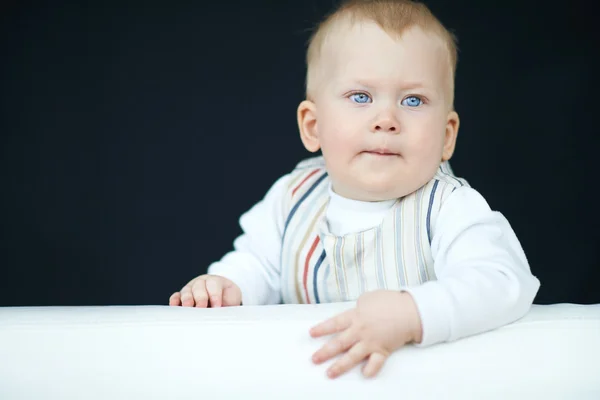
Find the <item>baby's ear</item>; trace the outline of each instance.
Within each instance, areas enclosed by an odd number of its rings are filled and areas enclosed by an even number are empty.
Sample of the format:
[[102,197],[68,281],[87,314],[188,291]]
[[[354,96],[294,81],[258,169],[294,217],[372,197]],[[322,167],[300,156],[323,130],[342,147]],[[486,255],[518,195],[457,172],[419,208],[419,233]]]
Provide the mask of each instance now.
[[454,111],[451,111],[448,115],[447,120],[444,140],[444,144],[442,156],[442,161],[448,161],[452,156],[455,148],[457,136],[459,128],[460,122],[458,114]]
[[297,114],[298,125],[300,133],[301,139],[306,149],[310,152],[317,152],[320,148],[317,125],[316,107],[315,103],[309,100],[303,100],[298,107]]

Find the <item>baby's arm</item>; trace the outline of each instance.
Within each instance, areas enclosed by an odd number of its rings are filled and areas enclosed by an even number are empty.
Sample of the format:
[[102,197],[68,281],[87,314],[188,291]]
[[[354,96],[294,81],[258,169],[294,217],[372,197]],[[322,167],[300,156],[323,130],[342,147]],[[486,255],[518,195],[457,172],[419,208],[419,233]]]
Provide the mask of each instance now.
[[209,274],[222,276],[232,281],[241,289],[243,305],[274,304],[280,302],[280,263],[281,241],[284,226],[283,199],[290,175],[285,175],[276,181],[266,194],[264,198],[241,216],[240,223],[243,233],[234,240],[234,250],[224,255],[222,259],[210,265],[208,269]]
[[415,301],[422,321],[423,335],[420,345],[425,346],[444,341],[449,341],[494,329],[515,321],[527,313],[540,286],[539,280],[531,274],[529,265],[516,235],[503,215],[491,210],[484,198],[472,188],[463,187],[455,190],[443,204],[433,231],[432,246],[437,281],[430,281],[420,286],[407,289]]

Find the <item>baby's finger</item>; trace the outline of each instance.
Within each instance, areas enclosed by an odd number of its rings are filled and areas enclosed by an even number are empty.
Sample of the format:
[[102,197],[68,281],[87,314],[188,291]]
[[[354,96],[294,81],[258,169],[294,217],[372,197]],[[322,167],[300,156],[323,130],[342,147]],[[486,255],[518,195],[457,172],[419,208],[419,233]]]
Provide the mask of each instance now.
[[362,342],[358,342],[345,354],[338,360],[328,369],[327,373],[330,378],[335,378],[350,370],[364,360],[369,354],[366,346]]
[[180,292],[174,292],[169,299],[169,305],[172,306],[180,306],[181,304],[181,296]]
[[224,288],[222,296],[222,306],[241,306],[241,294],[240,290],[237,286],[232,284],[231,286]]
[[321,347],[313,356],[313,361],[318,364],[326,361],[344,352],[353,346],[359,341],[359,337],[355,330],[351,329],[347,329]]
[[180,297],[181,305],[185,307],[190,307],[194,306],[194,300],[192,292],[192,286],[188,284],[181,289],[180,293]]
[[346,329],[351,325],[352,319],[354,313],[354,309],[352,309],[342,313],[319,324],[315,326],[310,329],[310,335],[315,338],[326,335],[337,333],[342,331]]
[[206,281],[202,279],[198,279],[192,286],[192,292],[193,298],[195,302],[195,306],[201,308],[206,308],[208,305],[208,294],[206,288]]
[[380,353],[372,353],[369,357],[368,361],[362,370],[363,375],[368,378],[374,377],[380,371],[384,364],[387,358],[386,356]]
[[210,306],[215,308],[217,307],[221,307],[222,303],[222,298],[223,288],[221,280],[213,277],[206,278],[206,287],[207,293],[209,297],[210,302]]

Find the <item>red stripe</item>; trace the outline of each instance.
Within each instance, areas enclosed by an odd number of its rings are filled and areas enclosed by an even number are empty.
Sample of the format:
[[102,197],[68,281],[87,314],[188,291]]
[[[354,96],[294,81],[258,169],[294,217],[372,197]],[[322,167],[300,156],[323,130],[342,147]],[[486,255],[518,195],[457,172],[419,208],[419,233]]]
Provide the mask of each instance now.
[[315,250],[320,239],[321,238],[317,235],[308,253],[305,263],[305,265],[303,277],[303,284],[307,302],[307,304],[310,304],[310,300],[307,287],[307,279],[309,264],[309,262]]
[[313,171],[307,176],[294,188],[292,192],[292,196],[294,196],[295,192],[311,177],[319,171],[321,169],[316,169]]

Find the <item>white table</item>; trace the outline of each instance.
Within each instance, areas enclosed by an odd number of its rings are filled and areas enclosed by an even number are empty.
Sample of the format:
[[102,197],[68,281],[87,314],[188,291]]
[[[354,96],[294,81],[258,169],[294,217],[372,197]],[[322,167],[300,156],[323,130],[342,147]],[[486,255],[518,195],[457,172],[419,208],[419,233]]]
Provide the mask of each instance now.
[[308,327],[349,307],[354,303],[317,305],[290,305],[204,309],[158,306],[102,307],[66,307],[0,308],[0,399],[218,399],[222,398],[243,399],[427,399],[600,399],[600,305],[561,304],[549,306],[534,305],[526,317],[504,328],[458,341],[421,349],[409,346],[393,354],[378,377],[372,380],[364,379],[358,368],[332,382],[324,373],[329,364],[314,366],[309,359],[325,340],[314,340],[308,334]]

